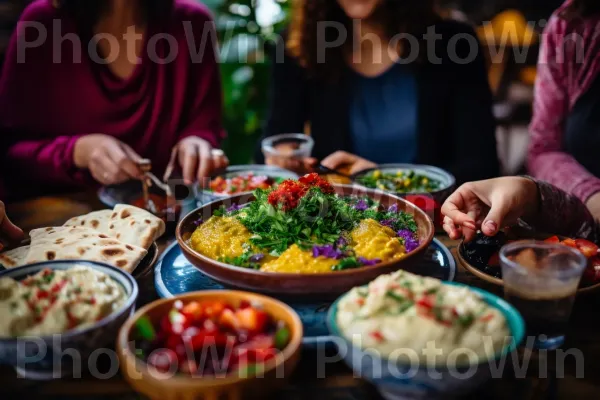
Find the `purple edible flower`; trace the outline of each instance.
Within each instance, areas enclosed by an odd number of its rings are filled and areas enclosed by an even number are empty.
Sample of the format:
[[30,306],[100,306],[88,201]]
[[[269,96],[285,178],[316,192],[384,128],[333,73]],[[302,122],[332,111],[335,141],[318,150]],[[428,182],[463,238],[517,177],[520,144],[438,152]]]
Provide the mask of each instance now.
[[397,213],[398,211],[398,206],[396,203],[392,205],[388,208],[388,212]]
[[203,224],[203,222],[204,222],[202,217],[199,218],[199,219],[193,222],[193,224],[197,227]]
[[405,248],[406,252],[408,253],[412,251],[418,247],[419,246],[419,242],[414,233],[411,231],[407,229],[403,229],[399,231],[398,230],[397,234],[403,241]]
[[405,240],[404,244],[406,252],[408,253],[416,249],[419,245],[419,244],[418,240],[414,239],[409,239]]
[[226,209],[227,213],[230,213],[235,212],[243,208],[243,205],[233,204],[228,208]]
[[341,236],[336,240],[335,245],[335,247],[338,248],[344,247],[348,245],[348,243],[346,239],[342,236]]
[[263,260],[265,256],[265,255],[261,253],[257,253],[257,254],[252,255],[249,259],[250,262],[257,263]]
[[328,244],[330,245],[317,246],[313,246],[312,253],[314,258],[321,256],[328,258],[334,259],[338,259],[342,258],[343,254],[341,251],[337,250],[332,245]]
[[363,257],[358,257],[357,260],[364,266],[372,266],[381,263],[381,260],[379,259],[372,259],[370,260]]
[[360,199],[354,206],[355,209],[359,211],[364,211],[368,209],[368,205],[366,201],[364,199]]
[[394,221],[391,219],[386,219],[381,221],[380,220],[380,224],[384,226],[390,227],[390,229],[393,225]]

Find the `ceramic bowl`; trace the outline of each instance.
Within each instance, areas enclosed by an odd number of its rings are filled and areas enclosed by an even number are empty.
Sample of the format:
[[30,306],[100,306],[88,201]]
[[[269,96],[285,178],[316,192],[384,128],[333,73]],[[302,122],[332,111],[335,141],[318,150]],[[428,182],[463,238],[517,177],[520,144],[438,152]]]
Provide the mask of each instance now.
[[[126,272],[117,268],[99,263],[84,261],[52,261],[25,266],[0,272],[0,279],[8,277],[17,280],[22,280],[45,269],[58,270],[67,270],[77,266],[89,267],[108,275],[124,288],[127,298],[121,308],[99,321],[87,327],[73,330],[61,334],[48,336],[27,338],[0,338],[0,364],[6,364],[15,367],[18,373],[24,377],[30,379],[42,380],[76,376],[88,368],[88,360],[91,353],[98,349],[106,348],[110,349],[120,327],[133,312],[138,295],[138,286],[134,278]],[[69,356],[60,357],[62,353],[72,354],[75,352],[78,356],[80,363],[72,363],[74,357]],[[62,359],[62,363],[56,363],[58,359]]]
[[411,164],[382,164],[377,167],[359,172],[353,176],[353,180],[357,185],[362,185],[358,180],[376,170],[386,173],[395,173],[399,171],[413,171],[418,174],[423,175],[441,182],[441,186],[438,190],[430,192],[394,192],[394,194],[408,200],[417,205],[427,213],[435,222],[437,227],[441,227],[441,207],[444,202],[454,190],[456,186],[456,181],[454,176],[449,172],[435,166]]
[[316,295],[322,297],[334,297],[356,286],[367,283],[381,274],[389,273],[402,268],[418,274],[418,264],[421,257],[432,241],[434,233],[434,227],[430,218],[418,207],[398,197],[379,191],[362,188],[355,186],[333,185],[339,195],[367,196],[387,207],[396,204],[399,210],[413,215],[418,226],[419,247],[400,260],[385,262],[378,265],[328,273],[310,274],[264,272],[230,265],[211,259],[195,251],[188,243],[188,239],[197,227],[196,222],[201,218],[206,221],[222,204],[228,207],[234,204],[245,204],[255,199],[252,194],[240,195],[211,203],[194,211],[182,219],[176,230],[176,237],[184,255],[192,264],[205,274],[226,286],[282,296],[301,297],[312,297]]
[[[203,399],[238,399],[246,397],[262,398],[285,384],[293,372],[299,359],[303,333],[302,324],[297,314],[288,306],[277,300],[257,294],[235,291],[220,290],[210,291],[194,292],[168,299],[158,300],[142,308],[122,326],[118,336],[117,348],[122,372],[125,378],[137,392],[156,400]],[[185,303],[193,301],[220,300],[237,307],[243,301],[255,302],[261,304],[265,311],[277,319],[285,322],[291,332],[289,344],[276,358],[268,362],[261,374],[245,377],[235,375],[213,378],[195,378],[184,376],[175,376],[167,378],[159,375],[141,359],[135,356],[132,350],[133,330],[137,320],[144,316],[148,317],[153,324],[158,324],[160,320],[172,307],[174,302],[179,300]]]
[[[525,325],[522,317],[518,311],[503,299],[481,289],[469,287],[473,291],[477,292],[487,304],[497,309],[506,317],[509,329],[514,340],[500,352],[495,355],[494,359],[479,361],[473,364],[461,365],[436,365],[432,372],[432,366],[419,365],[416,361],[413,365],[395,360],[389,360],[374,353],[354,346],[351,341],[343,336],[337,324],[337,307],[342,297],[334,302],[330,308],[327,320],[330,332],[335,337],[339,353],[344,359],[347,365],[353,369],[355,373],[373,384],[385,399],[444,399],[453,398],[471,392],[491,377],[493,371],[499,364],[501,358],[508,357],[506,361],[507,365],[511,363],[511,357],[525,336]],[[462,284],[446,282],[446,284],[458,286],[467,286]]]
[[[298,179],[299,176],[294,172],[278,167],[267,165],[239,165],[228,167],[224,173],[212,177],[213,179],[219,176],[227,179],[245,175],[251,173],[256,176],[266,176],[273,179]],[[198,202],[201,205],[207,204],[214,201],[232,197],[228,194],[223,194],[212,192],[214,191],[200,189],[197,194]]]

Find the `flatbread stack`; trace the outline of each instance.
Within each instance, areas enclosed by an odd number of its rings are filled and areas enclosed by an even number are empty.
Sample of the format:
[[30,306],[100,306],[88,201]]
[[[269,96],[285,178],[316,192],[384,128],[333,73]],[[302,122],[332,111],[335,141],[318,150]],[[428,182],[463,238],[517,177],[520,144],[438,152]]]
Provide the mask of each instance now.
[[53,260],[71,260],[75,259],[102,262],[121,268],[129,272],[133,271],[144,257],[154,241],[165,233],[165,225],[162,220],[145,210],[129,205],[118,205],[112,210],[106,210],[98,211],[70,219],[61,227],[52,227],[37,229],[30,232],[31,245],[17,248],[0,254],[0,264],[6,268],[13,268],[34,263]]

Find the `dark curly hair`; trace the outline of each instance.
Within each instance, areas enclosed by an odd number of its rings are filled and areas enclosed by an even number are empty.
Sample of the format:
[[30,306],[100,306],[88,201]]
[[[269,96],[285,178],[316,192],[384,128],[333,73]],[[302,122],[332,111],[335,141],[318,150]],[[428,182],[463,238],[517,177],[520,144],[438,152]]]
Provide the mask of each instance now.
[[568,20],[581,19],[587,18],[595,15],[600,14],[600,1],[596,0],[572,0],[561,14],[561,18],[562,17]]
[[[65,12],[74,19],[80,28],[86,30],[91,30],[93,26],[97,23],[100,17],[108,9],[108,2],[105,0],[52,0],[54,5]],[[169,17],[173,8],[174,0],[137,0],[142,8],[146,19],[149,21],[159,21]]]
[[[319,37],[318,22],[329,21],[341,23],[345,28],[350,39],[352,30],[352,21],[345,13],[336,0],[295,0],[293,10],[292,19],[288,33],[286,46],[288,53],[296,59],[311,75],[330,78],[337,76],[344,62],[343,53],[344,46],[326,48],[325,57],[326,62],[318,62],[319,47],[326,41],[333,42],[338,38],[339,32],[334,26],[324,30],[324,37]],[[420,39],[426,33],[427,27],[433,24],[439,18],[435,10],[435,0],[380,0],[378,7],[375,11],[373,17],[380,21],[386,34],[390,38],[400,33],[410,34]],[[398,44],[405,54],[410,49],[410,44],[407,39],[403,39]],[[345,46],[352,44],[352,40],[346,40]]]

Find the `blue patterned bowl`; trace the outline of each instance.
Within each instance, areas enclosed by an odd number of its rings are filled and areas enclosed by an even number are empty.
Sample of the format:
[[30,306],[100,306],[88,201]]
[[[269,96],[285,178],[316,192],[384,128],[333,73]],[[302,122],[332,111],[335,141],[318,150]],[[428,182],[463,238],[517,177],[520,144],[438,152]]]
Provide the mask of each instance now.
[[[489,379],[494,371],[497,375],[502,373],[502,359],[511,357],[518,346],[522,342],[525,332],[525,325],[521,315],[515,308],[502,299],[490,293],[477,288],[469,287],[469,289],[479,294],[486,303],[500,311],[506,317],[513,341],[496,355],[493,359],[481,361],[475,364],[459,365],[418,365],[417,361],[413,365],[381,357],[375,353],[355,346],[342,335],[337,324],[337,308],[342,296],[332,304],[327,319],[329,330],[336,339],[339,354],[354,371],[358,375],[374,384],[383,397],[387,399],[442,399],[453,398],[470,392]],[[445,282],[446,284],[458,286],[467,286],[459,283]],[[510,359],[505,361],[510,364]]]
[[118,365],[116,354],[113,350],[113,343],[121,326],[132,315],[138,295],[138,286],[134,278],[126,272],[111,266],[94,262],[71,260],[73,261],[55,261],[33,264],[0,272],[0,279],[9,277],[19,281],[44,269],[59,270],[66,270],[78,266],[85,266],[109,275],[114,280],[124,288],[127,298],[121,308],[103,319],[90,326],[55,335],[38,337],[16,338],[0,338],[0,363],[15,367],[18,373],[25,378],[38,380],[55,379],[66,377],[80,377],[83,370],[92,370],[94,360],[98,361],[98,356],[104,353],[111,357],[111,365]]

